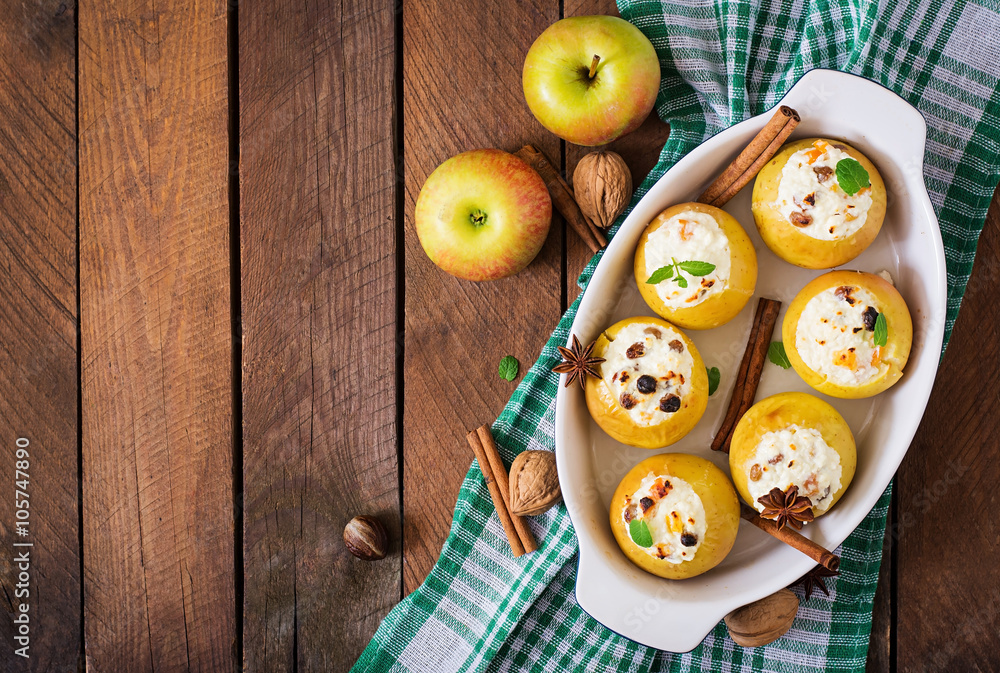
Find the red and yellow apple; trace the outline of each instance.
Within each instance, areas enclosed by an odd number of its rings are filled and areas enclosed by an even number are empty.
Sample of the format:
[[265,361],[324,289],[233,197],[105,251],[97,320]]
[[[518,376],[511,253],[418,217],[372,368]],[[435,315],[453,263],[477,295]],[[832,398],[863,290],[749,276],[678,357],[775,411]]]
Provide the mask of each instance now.
[[415,224],[418,237],[425,252],[436,265],[454,276],[473,281],[494,280],[512,275],[524,269],[540,251],[550,228],[552,209],[551,199],[544,182],[537,172],[517,156],[495,149],[482,149],[459,154],[442,163],[426,180],[418,196],[415,211]]
[[653,108],[660,83],[660,68],[655,48],[639,29],[621,18],[610,16],[581,16],[566,18],[554,23],[537,38],[527,53],[522,75],[525,98],[533,114],[543,126],[556,135],[572,143],[587,146],[603,145],[638,128]]

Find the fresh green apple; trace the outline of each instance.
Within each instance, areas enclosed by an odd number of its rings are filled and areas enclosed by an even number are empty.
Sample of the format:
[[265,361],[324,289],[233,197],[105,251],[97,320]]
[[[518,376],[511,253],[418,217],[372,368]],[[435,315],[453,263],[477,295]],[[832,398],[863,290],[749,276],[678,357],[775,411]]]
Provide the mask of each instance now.
[[543,126],[565,140],[580,145],[590,146],[606,144],[638,128],[653,108],[660,83],[659,61],[653,46],[637,27],[620,18],[609,16],[582,16],[562,19],[549,27],[538,37],[528,52],[523,69],[523,89],[529,108]]
[[452,275],[474,281],[491,280],[513,275],[528,265],[541,249],[549,230],[552,212],[551,198],[541,177],[524,161],[509,153],[493,149],[482,149],[459,154],[442,163],[426,180],[417,199],[415,214],[416,230],[423,249],[435,264]]

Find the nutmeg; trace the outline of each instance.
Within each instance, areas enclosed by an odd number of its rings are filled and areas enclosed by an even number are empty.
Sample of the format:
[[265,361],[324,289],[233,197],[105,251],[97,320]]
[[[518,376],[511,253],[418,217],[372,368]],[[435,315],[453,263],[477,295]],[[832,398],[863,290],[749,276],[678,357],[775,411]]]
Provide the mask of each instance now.
[[377,519],[367,516],[357,516],[350,520],[344,530],[343,539],[346,547],[353,555],[363,560],[372,561],[384,558],[387,553],[387,537],[385,529]]
[[573,184],[576,200],[582,212],[599,227],[606,228],[612,225],[614,221],[626,208],[631,198],[633,190],[631,174],[625,162],[619,154],[609,151],[597,151],[586,155],[579,162],[574,170]]
[[562,500],[558,479],[554,452],[533,450],[523,452],[516,457],[511,466],[509,477],[510,510],[512,514],[520,516],[533,516],[543,513]]
[[771,643],[788,631],[793,624],[799,605],[798,597],[787,589],[782,589],[777,592],[733,611],[725,617],[730,636],[736,643],[744,647],[757,647]]

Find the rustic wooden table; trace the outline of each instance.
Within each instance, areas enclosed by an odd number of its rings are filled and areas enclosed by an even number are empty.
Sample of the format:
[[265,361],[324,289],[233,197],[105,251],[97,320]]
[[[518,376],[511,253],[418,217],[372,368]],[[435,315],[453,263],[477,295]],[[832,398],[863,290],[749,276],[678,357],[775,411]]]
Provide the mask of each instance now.
[[[463,433],[496,417],[515,386],[495,376],[497,359],[507,352],[530,364],[577,289],[575,280],[589,253],[559,219],[537,261],[515,278],[487,284],[462,283],[433,267],[419,246],[412,224],[413,204],[423,180],[438,163],[462,150],[536,143],[569,173],[583,152],[543,131],[522,102],[520,75],[523,56],[536,35],[561,16],[615,12],[612,0],[292,3],[255,1],[170,2],[7,2],[0,15],[0,432],[8,494],[0,499],[1,670],[6,671],[151,671],[345,671],[388,611],[427,575],[447,534],[458,487],[471,458]],[[961,315],[924,421],[897,479],[869,660],[871,670],[997,670],[1000,525],[996,513],[1000,304],[1000,206],[995,198]],[[17,437],[30,442],[30,660],[12,655],[16,585],[14,475]],[[391,555],[376,564],[357,561],[340,544],[343,525],[360,512],[377,515],[390,529]],[[669,129],[655,118],[612,147],[626,158],[638,180],[650,170]]]

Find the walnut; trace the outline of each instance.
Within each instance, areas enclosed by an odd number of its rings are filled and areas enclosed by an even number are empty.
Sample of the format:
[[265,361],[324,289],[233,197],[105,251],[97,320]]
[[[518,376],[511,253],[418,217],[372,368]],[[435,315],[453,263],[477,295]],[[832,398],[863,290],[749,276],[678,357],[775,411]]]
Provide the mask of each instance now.
[[573,177],[573,185],[576,199],[581,211],[599,227],[604,228],[610,227],[627,206],[631,198],[633,189],[630,171],[621,156],[611,151],[597,151],[584,156],[576,166]]
[[731,638],[739,645],[746,647],[757,647],[771,643],[790,629],[797,613],[799,601],[796,595],[787,589],[782,589],[777,592],[755,602],[737,609],[727,615],[725,620]]
[[510,501],[510,509],[512,514],[520,516],[534,516],[543,513],[561,501],[561,492],[557,474],[555,455],[548,451],[532,450],[523,452],[516,457],[511,466],[509,475]]

